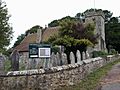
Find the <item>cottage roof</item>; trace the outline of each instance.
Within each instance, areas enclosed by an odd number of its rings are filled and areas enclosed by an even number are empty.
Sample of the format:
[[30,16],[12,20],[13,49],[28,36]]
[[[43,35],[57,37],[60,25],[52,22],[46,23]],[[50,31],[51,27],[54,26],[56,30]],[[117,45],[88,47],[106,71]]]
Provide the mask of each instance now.
[[58,26],[56,27],[51,27],[46,29],[43,33],[42,37],[42,41],[47,41],[50,37],[58,34],[59,30],[60,27]]
[[17,46],[13,49],[15,49],[19,51],[19,52],[28,51],[29,49],[29,43],[35,43],[37,38],[37,34],[36,33],[34,34],[30,34],[24,38],[22,42]]
[[[29,44],[32,43],[36,43],[37,37],[37,33],[33,33],[35,34],[30,34],[24,38],[22,42],[17,46],[13,49],[16,50],[18,50],[20,52],[25,52],[26,50],[26,53],[29,49]],[[50,37],[51,36],[56,35],[54,34],[58,34],[58,31],[60,27],[49,27],[51,28],[46,28],[42,35],[42,41],[47,41]]]

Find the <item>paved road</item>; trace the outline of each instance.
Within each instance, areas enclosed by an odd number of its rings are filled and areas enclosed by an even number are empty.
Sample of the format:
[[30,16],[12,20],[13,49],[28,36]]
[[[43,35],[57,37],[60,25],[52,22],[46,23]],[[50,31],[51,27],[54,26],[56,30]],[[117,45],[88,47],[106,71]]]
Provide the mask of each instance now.
[[101,85],[101,89],[99,90],[120,90],[120,63],[119,63],[115,65],[114,65],[110,71],[111,72],[107,72],[109,73],[102,79],[100,83]]

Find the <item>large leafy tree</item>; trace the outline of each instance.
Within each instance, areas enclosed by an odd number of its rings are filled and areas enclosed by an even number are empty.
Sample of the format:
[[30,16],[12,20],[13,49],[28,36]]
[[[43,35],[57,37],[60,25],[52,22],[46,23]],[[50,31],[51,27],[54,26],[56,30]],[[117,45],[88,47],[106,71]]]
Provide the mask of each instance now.
[[109,22],[105,24],[106,40],[106,43],[108,50],[113,48],[119,52],[120,54],[120,25],[119,21],[117,17],[112,17]]
[[5,2],[3,2],[0,0],[0,52],[4,52],[5,48],[9,45],[13,35],[12,36],[12,32],[13,34],[12,29],[9,23],[8,23],[10,15],[8,15],[8,10],[6,6]]
[[69,54],[71,51],[75,54],[77,50],[80,50],[82,54],[83,51],[86,51],[88,45],[89,46],[93,46],[95,44],[95,40],[97,39],[93,38],[95,39],[91,39],[91,37],[94,37],[94,25],[90,25],[90,24],[85,26],[77,20],[75,19],[69,19],[67,18],[63,20],[60,23],[61,29],[60,27],[59,34],[58,36],[54,36],[49,39],[48,42],[52,43],[54,45],[63,45],[65,48],[65,54],[66,52],[68,57],[67,57],[69,60]]
[[60,26],[60,24],[63,20],[67,19],[74,20],[72,19],[76,20],[75,19],[74,17],[66,16],[62,18],[57,20],[54,20],[48,24],[48,27],[53,27]]

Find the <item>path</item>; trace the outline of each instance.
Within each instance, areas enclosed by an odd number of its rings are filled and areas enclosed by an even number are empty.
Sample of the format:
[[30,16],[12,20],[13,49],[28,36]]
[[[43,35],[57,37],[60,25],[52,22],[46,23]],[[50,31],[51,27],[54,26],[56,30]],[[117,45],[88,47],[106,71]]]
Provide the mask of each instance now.
[[120,90],[120,63],[117,64],[112,67],[112,68],[105,77],[101,80],[100,85],[101,85],[101,89],[99,90]]

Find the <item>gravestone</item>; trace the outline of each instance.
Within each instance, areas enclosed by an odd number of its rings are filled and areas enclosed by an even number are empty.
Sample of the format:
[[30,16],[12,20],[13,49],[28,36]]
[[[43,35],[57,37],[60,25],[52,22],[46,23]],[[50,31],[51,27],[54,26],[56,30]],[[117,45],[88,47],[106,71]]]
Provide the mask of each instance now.
[[30,69],[35,69],[36,67],[36,65],[37,63],[35,58],[31,58],[30,60],[29,58],[30,64],[30,66],[29,64]]
[[85,52],[82,52],[83,61],[84,60],[86,59],[86,56]]
[[60,66],[61,64],[60,54],[57,52],[56,56],[57,62],[57,66]]
[[24,68],[25,69],[24,56],[22,54],[19,58],[19,68],[20,70]]
[[75,57],[73,52],[70,52],[70,58],[71,64],[75,64]]
[[11,57],[11,61],[12,59],[11,63],[11,67],[13,71],[18,71],[19,69],[19,52],[16,50],[14,50],[10,57]]
[[81,55],[79,50],[77,50],[76,54],[77,60],[77,64],[78,62],[81,66],[83,63],[83,61],[81,59]]
[[0,75],[4,74],[5,62],[5,58],[1,53],[0,55]]
[[50,68],[50,58],[44,58],[44,62],[43,66],[44,70],[46,68]]
[[89,53],[88,52],[87,50],[86,53],[86,59],[89,59],[90,57]]
[[44,59],[42,58],[37,58],[37,68],[43,68],[44,63]]
[[55,67],[57,66],[57,58],[55,54],[54,53],[53,51],[51,56],[52,66]]
[[67,57],[67,55],[66,54],[62,52],[61,55],[62,65],[64,65],[68,64]]

